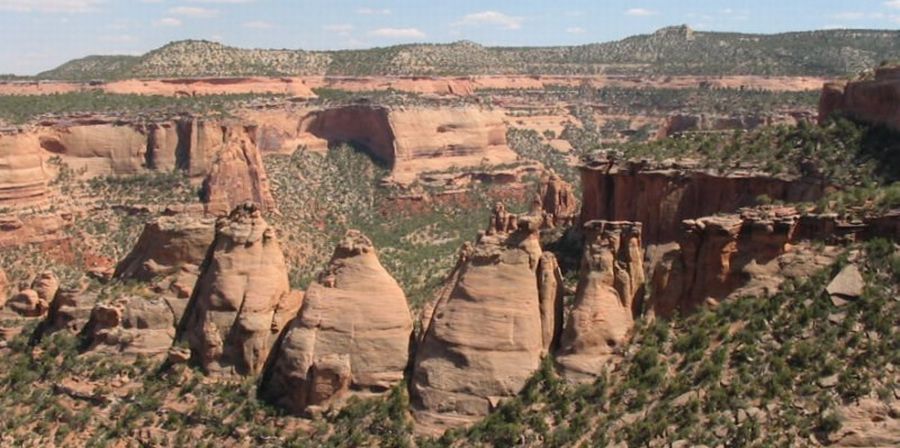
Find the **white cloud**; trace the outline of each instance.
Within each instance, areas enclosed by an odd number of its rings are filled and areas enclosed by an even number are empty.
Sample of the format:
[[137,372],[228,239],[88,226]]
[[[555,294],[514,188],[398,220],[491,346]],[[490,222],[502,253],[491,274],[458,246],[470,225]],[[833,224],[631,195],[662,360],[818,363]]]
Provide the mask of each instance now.
[[0,10],[10,11],[25,12],[58,13],[77,13],[95,10],[97,6],[105,2],[105,0],[0,0]]
[[356,9],[356,13],[362,15],[389,15],[393,12],[389,9],[383,9],[363,7]]
[[242,23],[242,27],[250,29],[269,29],[274,28],[274,24],[269,22],[260,20],[250,21]]
[[337,34],[343,36],[349,35],[354,29],[354,26],[349,24],[333,24],[329,25],[326,25],[322,27],[324,31]]
[[583,28],[579,27],[570,27],[565,29],[566,32],[572,34],[582,34],[586,32],[587,31]]
[[832,15],[831,18],[839,20],[858,20],[864,18],[866,14],[859,12],[843,12]]
[[372,36],[377,37],[383,37],[397,39],[418,39],[425,38],[426,34],[415,28],[380,28],[368,33]]
[[657,11],[652,10],[644,8],[632,8],[625,11],[625,14],[629,16],[636,16],[643,17],[655,15],[657,14]]
[[505,29],[513,30],[520,29],[524,19],[521,17],[510,16],[496,11],[481,11],[464,16],[464,17],[453,25],[459,26],[474,25],[472,26],[485,25],[495,25]]
[[900,9],[900,0],[890,0],[885,2],[884,1],[884,5],[890,8],[899,9]]
[[238,4],[251,3],[257,0],[186,0],[189,2],[197,3],[201,3],[216,4],[214,3],[223,4]]
[[218,16],[218,11],[216,10],[199,7],[180,6],[168,9],[169,14],[195,18],[212,18]]
[[182,21],[179,19],[171,17],[166,17],[161,19],[154,22],[154,26],[163,27],[177,27],[182,25]]

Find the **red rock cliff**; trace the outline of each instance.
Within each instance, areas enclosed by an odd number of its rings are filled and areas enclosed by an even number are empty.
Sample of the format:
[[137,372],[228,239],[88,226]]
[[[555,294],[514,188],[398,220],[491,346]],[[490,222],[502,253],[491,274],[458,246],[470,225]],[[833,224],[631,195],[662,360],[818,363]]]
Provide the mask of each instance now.
[[819,112],[820,123],[836,112],[841,112],[868,122],[884,124],[896,130],[900,130],[900,67],[886,67],[876,69],[874,79],[855,81],[843,84],[831,83],[825,85],[820,99]]

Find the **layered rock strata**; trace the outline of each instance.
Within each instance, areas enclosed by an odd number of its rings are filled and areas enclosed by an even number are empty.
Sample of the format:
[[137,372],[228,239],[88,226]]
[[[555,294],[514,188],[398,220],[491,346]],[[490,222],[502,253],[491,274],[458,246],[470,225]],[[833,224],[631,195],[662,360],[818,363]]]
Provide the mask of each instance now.
[[620,353],[629,336],[644,293],[644,273],[640,223],[605,221],[592,221],[585,224],[585,248],[579,272],[579,282],[573,307],[568,317],[556,359],[566,375],[574,379],[585,379],[601,374],[610,357]]
[[814,202],[824,195],[826,187],[823,181],[812,179],[785,179],[752,172],[722,174],[711,171],[703,171],[684,163],[668,163],[652,165],[644,162],[618,163],[611,159],[601,157],[587,162],[582,168],[583,201],[581,217],[582,223],[595,220],[633,221],[643,223],[643,240],[647,245],[674,241],[680,232],[680,223],[686,219],[695,219],[720,213],[735,212],[742,207],[755,205],[759,197],[765,196],[773,200],[787,202]]
[[827,83],[823,88],[819,106],[819,119],[822,123],[836,112],[840,112],[861,120],[873,123],[883,124],[896,130],[900,131],[900,66],[877,68],[872,79],[866,79],[844,83]]
[[307,290],[301,310],[288,327],[263,379],[263,396],[297,414],[313,414],[325,408],[338,405],[349,393],[380,393],[402,381],[408,363],[413,324],[405,295],[399,285],[380,263],[371,241],[358,231],[350,230],[337,246],[328,267]]
[[440,296],[416,354],[411,385],[413,414],[418,423],[417,430],[426,433],[438,433],[449,427],[466,426],[479,420],[504,399],[516,395],[538,366],[542,355],[552,346],[559,323],[560,281],[552,255],[542,253],[538,239],[542,218],[536,215],[519,216],[509,213],[498,204],[487,232],[480,236],[476,244],[465,246],[455,271],[450,278],[454,283]]

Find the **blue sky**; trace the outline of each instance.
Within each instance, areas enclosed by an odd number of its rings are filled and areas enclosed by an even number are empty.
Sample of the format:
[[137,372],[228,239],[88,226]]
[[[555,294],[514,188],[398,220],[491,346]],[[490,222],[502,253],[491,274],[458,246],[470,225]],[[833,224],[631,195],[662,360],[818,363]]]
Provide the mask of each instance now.
[[652,31],[667,25],[688,24],[700,30],[757,32],[766,33],[827,28],[900,29],[900,0],[642,0],[557,0],[553,1],[445,0],[438,1],[388,0],[371,1],[353,0],[0,0],[0,73],[32,74],[55,66],[70,59],[91,54],[139,54],[171,41],[189,38],[214,40],[242,47],[324,49],[362,48],[412,42],[446,42],[467,39],[488,45],[565,45],[607,41]]

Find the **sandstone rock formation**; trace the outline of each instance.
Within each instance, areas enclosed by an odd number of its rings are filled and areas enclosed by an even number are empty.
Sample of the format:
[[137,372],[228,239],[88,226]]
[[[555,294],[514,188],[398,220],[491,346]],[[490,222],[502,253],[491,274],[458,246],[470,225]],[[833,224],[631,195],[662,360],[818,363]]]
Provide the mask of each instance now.
[[313,413],[336,403],[351,390],[361,392],[382,392],[401,381],[409,359],[409,347],[413,326],[405,295],[398,284],[381,265],[370,240],[357,231],[350,230],[337,246],[328,267],[308,289],[300,312],[287,329],[263,381],[264,395],[294,413]]
[[798,214],[793,208],[762,208],[748,210],[741,214],[716,216],[684,221],[677,243],[658,259],[653,261],[651,282],[653,294],[647,307],[649,313],[668,316],[677,310],[683,313],[689,312],[709,299],[721,300],[749,281],[755,275],[752,271],[768,265],[786,252],[797,228]]
[[[411,389],[413,412],[419,432],[434,434],[448,428],[468,425],[483,417],[503,399],[516,395],[537,367],[554,330],[542,326],[559,325],[547,317],[556,315],[557,305],[551,302],[559,297],[549,278],[555,278],[555,264],[548,253],[544,259],[538,240],[541,217],[534,215],[518,216],[507,213],[502,206],[497,206],[488,231],[482,235],[474,246],[465,246],[455,273],[450,277],[455,283],[449,293],[440,297],[416,354]],[[543,288],[539,286],[539,277],[543,283]]]
[[112,175],[130,175],[181,170],[197,182],[204,178],[204,196],[212,212],[225,212],[232,207],[245,201],[254,201],[265,209],[274,209],[274,204],[255,138],[256,128],[236,121],[183,118],[151,120],[126,120],[114,117],[92,116],[84,117],[46,120],[16,132],[0,133],[0,160],[7,161],[0,164],[0,206],[19,206],[39,204],[48,198],[47,185],[54,175],[44,160],[54,156],[73,173],[82,178]]
[[161,297],[125,296],[115,299],[111,302],[96,305],[91,311],[90,317],[81,334],[88,343],[88,349],[94,351],[102,351],[119,354],[150,356],[164,356],[172,344],[176,331],[175,315],[165,299]]
[[657,133],[658,138],[666,137],[688,132],[701,132],[739,130],[750,130],[766,126],[786,125],[791,126],[803,122],[811,122],[815,119],[813,111],[782,111],[777,113],[755,114],[736,114],[729,116],[712,116],[704,114],[678,114],[667,117]]
[[88,290],[88,283],[85,278],[77,285],[69,287],[60,288],[50,305],[49,311],[46,317],[37,328],[36,333],[38,337],[58,331],[68,331],[75,334],[80,333],[88,322],[98,298],[97,290]]
[[215,239],[206,260],[181,325],[181,333],[190,345],[194,359],[206,370],[212,373],[256,374],[260,372],[272,346],[286,320],[299,305],[299,296],[290,292],[284,258],[274,230],[265,222],[258,207],[250,202],[234,208],[229,216],[221,218],[216,224]]
[[3,307],[8,297],[7,295],[8,293],[9,281],[7,276],[4,270],[0,268],[0,308]]
[[146,224],[134,248],[117,266],[113,276],[116,280],[136,280],[146,284],[147,289],[145,293],[123,295],[94,305],[88,322],[82,331],[89,350],[135,355],[156,356],[165,354],[172,344],[178,324],[181,320],[200,273],[200,267],[213,243],[215,232],[214,219],[193,217],[189,215],[176,214],[169,216],[162,216]]
[[240,203],[250,201],[257,204],[264,210],[275,210],[276,205],[269,189],[269,185],[261,155],[252,137],[254,130],[246,127],[232,126],[223,129],[222,148],[215,151],[216,157],[203,184],[202,197],[206,205],[208,214],[224,214]]
[[8,299],[5,304],[6,308],[24,317],[39,317],[44,315],[49,309],[49,305],[53,300],[60,286],[59,281],[55,274],[51,271],[44,271],[34,278],[29,287],[23,289]]
[[555,226],[564,226],[572,224],[577,216],[579,211],[579,205],[573,187],[556,174],[551,172],[543,178],[536,202],[540,204],[541,211],[551,218],[551,223]]
[[392,181],[404,185],[413,182],[420,173],[443,170],[453,167],[472,167],[484,164],[499,164],[516,161],[516,155],[506,144],[506,126],[501,112],[474,107],[429,108],[425,107],[396,108],[362,105],[352,105],[327,109],[311,113],[301,124],[302,130],[328,142],[348,142],[361,145],[392,168]]
[[557,357],[557,361],[566,375],[574,379],[582,379],[601,374],[607,361],[613,354],[620,352],[633,326],[638,305],[643,297],[644,283],[643,253],[641,239],[641,224],[628,222],[592,221],[585,224],[585,249],[579,273],[579,283],[573,308],[566,323]]
[[819,119],[821,123],[836,112],[842,112],[868,122],[884,124],[896,130],[900,130],[900,67],[896,66],[877,68],[873,78],[849,82],[844,84],[832,83],[825,84],[820,100],[819,109]]
[[37,149],[39,145],[37,137],[32,134],[20,132],[0,133],[0,208],[10,207],[14,205],[25,206],[39,204],[46,201],[49,192],[47,183],[53,178],[45,165],[41,154]]
[[635,221],[643,224],[643,240],[647,245],[673,241],[679,234],[680,223],[686,219],[694,219],[719,213],[735,212],[742,207],[754,205],[758,197],[764,195],[772,199],[787,202],[813,202],[825,194],[824,182],[810,179],[784,179],[753,172],[722,174],[694,169],[678,163],[651,165],[647,163],[629,162],[622,164],[601,157],[582,166],[583,200],[581,218],[582,222],[596,220]]

